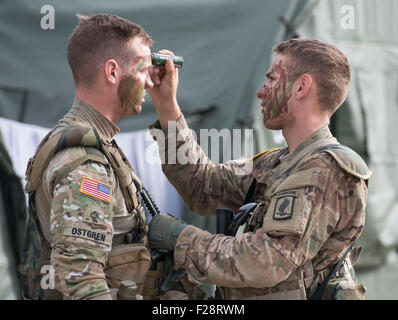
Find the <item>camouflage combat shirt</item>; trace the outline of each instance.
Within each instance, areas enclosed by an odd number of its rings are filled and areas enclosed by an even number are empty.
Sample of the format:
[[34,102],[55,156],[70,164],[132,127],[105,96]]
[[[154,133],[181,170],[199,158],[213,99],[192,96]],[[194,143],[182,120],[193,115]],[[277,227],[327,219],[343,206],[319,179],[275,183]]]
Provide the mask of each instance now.
[[[213,164],[205,155],[189,130],[183,116],[176,121],[176,135],[168,129],[160,129],[159,121],[151,126],[151,134],[158,143],[160,154],[164,161],[162,167],[165,174],[192,211],[202,215],[215,215],[217,208],[228,208],[235,211],[242,205],[254,177],[257,181],[254,198],[259,204],[252,218],[254,230],[235,237],[209,233],[193,226],[186,227],[179,236],[175,247],[174,256],[175,267],[187,268],[199,281],[212,283],[225,288],[223,299],[240,299],[257,297],[283,299],[308,299],[304,290],[297,294],[297,286],[308,288],[309,283],[293,281],[301,277],[295,275],[305,264],[312,266],[312,272],[323,270],[336,263],[347,247],[359,237],[364,226],[367,195],[367,181],[353,175],[342,169],[334,158],[326,152],[316,153],[281,175],[283,165],[311,144],[321,139],[329,139],[336,141],[332,136],[327,126],[320,129],[303,142],[290,155],[287,148],[268,151],[246,161],[230,161],[224,164]],[[175,161],[169,165],[168,160],[174,158],[168,154],[175,151],[190,158],[185,165]],[[248,164],[253,167],[248,174],[237,174],[241,167]],[[159,139],[157,130],[162,130],[165,139]]]
[[[136,225],[136,211],[143,215],[143,208],[141,203],[133,212],[128,212],[120,186],[111,166],[92,161],[87,161],[72,171],[54,186],[58,171],[75,160],[85,155],[84,147],[74,147],[61,150],[55,154],[43,174],[41,184],[35,194],[35,203],[42,233],[51,247],[51,256],[49,262],[54,269],[55,275],[55,289],[61,294],[64,299],[111,299],[110,291],[105,278],[104,269],[116,237],[124,235]],[[83,101],[75,99],[69,111],[53,130],[52,137],[68,126],[78,124],[88,127],[95,127],[101,139],[109,143],[113,137],[120,129],[95,109]],[[94,185],[103,191],[102,195],[89,189]],[[107,162],[105,155],[103,155],[104,161]]]

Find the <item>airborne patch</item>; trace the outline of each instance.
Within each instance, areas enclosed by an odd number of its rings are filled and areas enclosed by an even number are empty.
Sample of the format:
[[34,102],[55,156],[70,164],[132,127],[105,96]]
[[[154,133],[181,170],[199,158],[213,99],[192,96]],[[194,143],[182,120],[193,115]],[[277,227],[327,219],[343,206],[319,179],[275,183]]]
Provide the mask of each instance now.
[[289,219],[292,217],[295,201],[296,195],[297,197],[297,192],[295,191],[290,191],[286,192],[281,192],[281,194],[279,198],[277,198],[274,209],[273,218],[275,220],[284,220]]

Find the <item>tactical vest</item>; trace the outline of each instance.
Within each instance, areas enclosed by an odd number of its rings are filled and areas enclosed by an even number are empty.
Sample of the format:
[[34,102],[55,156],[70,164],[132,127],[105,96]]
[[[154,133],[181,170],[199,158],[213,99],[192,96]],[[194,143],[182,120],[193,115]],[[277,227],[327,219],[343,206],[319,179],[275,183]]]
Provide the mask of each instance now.
[[[271,195],[284,190],[290,185],[284,183],[285,189],[280,189],[281,182],[288,180],[286,173],[290,172],[312,157],[316,157],[320,152],[326,152],[331,155],[341,168],[350,174],[366,181],[370,178],[371,172],[365,163],[357,153],[351,149],[343,145],[337,144],[335,140],[327,139],[321,139],[308,146],[287,163],[282,165],[281,171],[273,178],[270,184],[266,186],[265,190],[259,190],[255,189],[255,197],[261,197],[258,202],[262,202],[248,219],[247,223],[244,227],[244,232],[255,232],[262,227],[265,214],[271,204]],[[220,287],[219,290],[222,298],[229,300],[247,299],[304,300],[309,298],[326,276],[330,273],[332,266],[319,272],[314,270],[312,261],[306,261],[305,263],[292,272],[288,278],[271,288],[230,288]],[[343,291],[346,296],[345,298],[352,299],[362,298],[366,290],[361,283],[358,285],[354,283],[353,267],[359,256],[361,248],[359,247],[353,249],[345,260],[342,268],[344,272],[341,271],[331,280],[332,286],[341,288],[341,283],[346,283],[350,282],[350,289]],[[275,157],[279,158],[281,152],[272,148]],[[302,181],[304,187],[306,180],[303,174]],[[331,297],[332,295],[327,289],[326,296]],[[339,275],[341,280],[335,280]]]
[[[102,140],[94,127],[88,127],[73,125],[52,136],[53,131],[50,131],[40,144],[34,157],[30,158],[26,172],[27,185],[25,189],[29,196],[29,219],[25,239],[25,243],[19,270],[22,280],[22,290],[25,298],[32,299],[61,299],[59,291],[49,289],[41,290],[41,266],[50,265],[50,255],[51,249],[48,242],[44,238],[36,212],[34,197],[36,191],[40,185],[43,173],[53,156],[59,151],[67,148],[79,146],[85,148],[86,154],[66,166],[57,173],[53,187],[69,173],[80,165],[90,160],[111,166],[117,178],[124,197],[128,213],[138,207],[140,201],[136,191],[142,191],[142,184],[126,157],[113,139],[111,143]],[[121,244],[117,249],[113,247],[105,271],[107,281],[110,288],[117,288],[122,280],[133,280],[142,284],[147,281],[150,288],[146,298],[154,298],[157,294],[157,282],[162,272],[161,268],[153,272],[148,272],[151,264],[146,238],[147,228],[144,210],[138,211],[135,238],[131,247]],[[124,264],[140,269],[137,274],[133,275],[117,267]],[[133,265],[137,259],[143,262],[139,266]],[[106,157],[107,163],[102,155]]]

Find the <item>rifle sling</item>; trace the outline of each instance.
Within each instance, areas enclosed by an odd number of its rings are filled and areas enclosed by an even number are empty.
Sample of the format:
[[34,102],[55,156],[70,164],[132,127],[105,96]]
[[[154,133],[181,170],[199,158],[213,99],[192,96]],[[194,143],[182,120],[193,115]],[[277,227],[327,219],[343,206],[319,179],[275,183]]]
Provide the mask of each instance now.
[[355,243],[352,243],[344,254],[340,259],[331,272],[318,287],[311,297],[310,296],[310,300],[321,300],[321,298],[326,288],[326,286],[329,281],[336,273],[339,269],[346,257],[353,247]]

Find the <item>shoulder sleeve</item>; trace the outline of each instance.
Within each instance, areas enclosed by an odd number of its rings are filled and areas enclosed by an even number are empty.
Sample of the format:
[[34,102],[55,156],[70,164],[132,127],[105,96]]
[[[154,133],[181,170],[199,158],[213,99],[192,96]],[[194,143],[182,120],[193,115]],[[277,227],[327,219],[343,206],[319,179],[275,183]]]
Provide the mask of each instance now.
[[43,174],[43,178],[46,185],[47,184],[49,188],[49,192],[52,193],[54,185],[67,176],[69,172],[88,161],[96,162],[105,166],[110,166],[105,156],[102,152],[97,149],[93,147],[89,147],[77,146],[64,149],[56,153],[54,157],[52,158]]
[[[162,160],[162,169],[168,179],[181,196],[189,208],[196,213],[203,215],[215,215],[217,208],[228,208],[234,210],[240,207],[244,200],[252,179],[250,175],[253,167],[253,161],[249,159],[243,160],[233,160],[218,164],[214,163],[201,148],[201,147],[196,141],[183,116],[181,116],[175,123],[170,125],[167,129],[160,130],[157,123],[151,127],[151,134],[158,144],[160,157]],[[217,148],[212,149],[212,153]]]
[[113,196],[114,176],[108,167],[100,163],[92,161],[88,161],[71,171],[55,185],[51,205],[50,224],[52,253],[51,254],[51,263],[55,270],[55,288],[62,293],[66,299],[87,299],[110,293],[107,285],[103,269],[106,263],[111,248],[113,233]]

